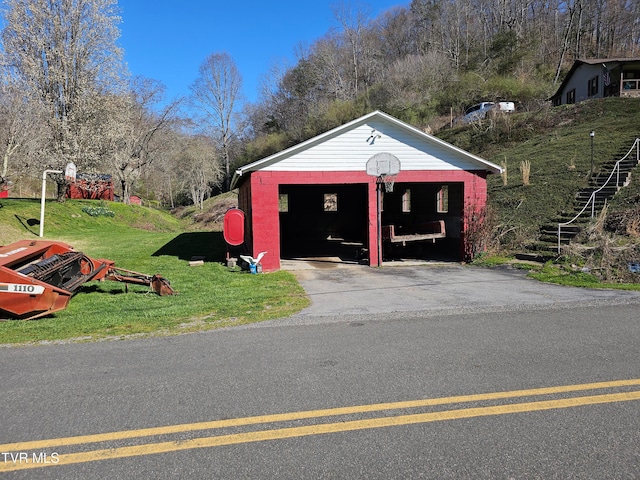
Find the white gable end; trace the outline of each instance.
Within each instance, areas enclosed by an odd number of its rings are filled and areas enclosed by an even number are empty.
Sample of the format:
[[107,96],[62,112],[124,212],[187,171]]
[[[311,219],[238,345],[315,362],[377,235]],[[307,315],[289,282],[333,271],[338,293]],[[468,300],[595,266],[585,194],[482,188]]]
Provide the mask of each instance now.
[[266,171],[365,171],[367,160],[378,153],[385,152],[395,155],[400,161],[402,170],[475,170],[479,166],[436,144],[432,144],[403,129],[379,120],[372,120],[351,130],[327,139],[320,143],[281,159],[273,164],[264,166],[261,170]]
[[253,171],[306,172],[331,171],[366,171],[367,160],[379,153],[390,153],[400,160],[402,171],[483,170],[498,174],[503,170],[498,166],[414,128],[384,113],[377,111],[372,113],[271,156],[244,166],[235,171],[232,187],[245,174]]

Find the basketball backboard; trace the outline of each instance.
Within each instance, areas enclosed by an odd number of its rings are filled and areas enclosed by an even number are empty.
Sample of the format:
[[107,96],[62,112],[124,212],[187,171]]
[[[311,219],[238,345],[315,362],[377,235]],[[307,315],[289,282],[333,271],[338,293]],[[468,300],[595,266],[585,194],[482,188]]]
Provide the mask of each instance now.
[[385,152],[381,152],[374,155],[367,161],[366,168],[366,173],[371,176],[379,177],[385,175],[397,175],[400,171],[400,161],[397,157],[390,153]]

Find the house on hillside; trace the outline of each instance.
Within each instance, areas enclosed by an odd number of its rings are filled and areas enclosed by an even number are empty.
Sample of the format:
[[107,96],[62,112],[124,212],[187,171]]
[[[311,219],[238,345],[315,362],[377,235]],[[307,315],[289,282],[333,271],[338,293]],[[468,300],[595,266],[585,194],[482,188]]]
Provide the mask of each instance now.
[[[245,212],[245,246],[251,255],[266,251],[262,264],[265,271],[279,270],[282,259],[291,258],[337,259],[379,265],[392,248],[403,249],[419,243],[424,247],[421,252],[424,259],[445,255],[451,260],[462,260],[465,252],[465,221],[484,208],[487,198],[486,178],[488,174],[501,173],[501,167],[445,142],[380,111],[375,111],[369,114],[273,155],[237,169],[232,180],[232,188],[239,188],[239,208]],[[370,166],[399,165],[399,171],[394,179],[393,191],[387,192]],[[383,242],[383,230],[386,226],[387,233],[392,228],[402,241],[392,245],[389,235]]]
[[566,104],[572,104],[589,99],[609,97],[640,97],[640,58],[605,58],[601,59],[584,59],[576,60],[557,91],[550,99],[554,106]]

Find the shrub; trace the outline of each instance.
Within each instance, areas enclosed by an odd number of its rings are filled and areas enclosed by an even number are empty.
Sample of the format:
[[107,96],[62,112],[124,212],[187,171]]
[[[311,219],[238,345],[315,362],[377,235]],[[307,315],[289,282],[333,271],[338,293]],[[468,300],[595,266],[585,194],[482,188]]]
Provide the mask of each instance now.
[[105,216],[108,217],[114,217],[115,213],[104,205],[102,202],[99,206],[86,206],[82,208],[82,211],[93,217]]

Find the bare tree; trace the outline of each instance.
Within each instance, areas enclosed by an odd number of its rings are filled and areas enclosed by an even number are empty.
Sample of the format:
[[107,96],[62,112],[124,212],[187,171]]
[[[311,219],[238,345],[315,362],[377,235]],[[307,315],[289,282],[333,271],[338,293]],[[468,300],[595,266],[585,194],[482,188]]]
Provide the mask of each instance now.
[[225,171],[224,182],[224,189],[229,191],[231,178],[230,176],[231,148],[235,134],[233,118],[241,96],[242,78],[232,57],[226,53],[214,53],[207,57],[199,69],[199,76],[191,87],[195,103],[204,114],[204,119],[213,131],[216,142],[221,151]]
[[219,186],[223,176],[223,171],[218,161],[215,146],[208,137],[192,137],[184,140],[182,144],[183,147],[177,159],[180,166],[179,174],[183,185],[192,200],[194,205],[200,209],[204,209],[204,202],[210,195],[213,187]]
[[384,58],[390,62],[404,57],[410,55],[418,54],[418,48],[416,39],[413,31],[414,27],[411,15],[408,9],[401,7],[396,7],[383,13],[376,21],[382,45],[382,51]]
[[351,98],[355,98],[361,88],[361,81],[363,65],[365,58],[364,52],[365,48],[364,42],[366,29],[369,22],[369,14],[363,7],[357,6],[353,8],[349,4],[342,3],[332,9],[334,16],[340,24],[342,28],[342,33],[349,49],[349,54],[351,66]]
[[342,43],[342,37],[334,32],[330,32],[314,43],[311,49],[309,63],[317,68],[319,74],[318,78],[320,85],[328,99],[346,100],[355,98],[354,92],[351,81],[352,76],[350,63],[351,61],[349,52],[344,49]]
[[554,83],[558,83],[566,55],[572,44],[573,33],[580,30],[580,29],[575,26],[579,20],[575,20],[581,16],[582,6],[582,0],[574,0],[573,2],[569,1],[567,3],[567,14],[565,15],[566,19],[562,38],[562,42],[554,79]]
[[432,52],[425,55],[410,55],[398,60],[389,67],[387,87],[389,99],[389,105],[395,110],[409,110],[417,105],[427,104],[434,95],[443,89],[454,74],[445,56],[436,52]]
[[470,54],[469,49],[472,44],[483,45],[478,38],[477,23],[470,24],[470,19],[477,19],[483,12],[479,9],[474,9],[470,4],[470,0],[448,0],[444,1],[428,0],[412,0],[410,8],[414,22],[418,45],[421,53],[434,52],[445,54],[457,69],[461,67],[463,63],[468,62]]
[[268,111],[271,121],[271,125],[277,131],[286,131],[288,137],[297,142],[305,140],[305,129],[306,121],[313,111],[317,111],[319,104],[323,102],[325,93],[318,88],[322,82],[317,76],[319,72],[314,62],[300,60],[296,66],[290,69],[280,78],[278,87],[270,97],[270,107]]
[[120,183],[123,202],[129,203],[132,187],[142,174],[144,169],[149,167],[157,157],[161,149],[165,147],[160,140],[159,132],[171,126],[172,116],[177,106],[177,101],[162,108],[158,111],[154,108],[163,100],[164,88],[159,82],[139,77],[135,79],[130,95],[104,97],[104,115],[108,120],[108,124],[104,126],[103,134],[108,143],[108,159],[111,170],[115,172],[117,179]]
[[[0,176],[4,178],[11,174],[20,174],[28,170],[29,156],[37,156],[47,133],[46,122],[43,111],[39,103],[34,101],[27,91],[18,85],[10,78],[5,78],[0,84],[0,149],[2,157],[2,164]],[[21,158],[20,166],[12,160]]]
[[[71,160],[83,169],[86,158],[92,158],[82,147],[92,146],[93,142],[81,138],[84,131],[82,123],[93,108],[91,102],[100,94],[117,91],[123,86],[121,79],[125,69],[122,62],[122,52],[116,43],[119,36],[117,0],[5,0],[5,26],[2,32],[4,66],[11,74],[23,80],[25,84],[47,108],[50,136],[46,152],[46,167],[60,169]],[[65,189],[64,179],[61,175],[57,180],[59,184],[58,197],[62,201]]]

